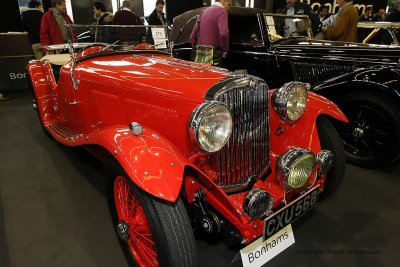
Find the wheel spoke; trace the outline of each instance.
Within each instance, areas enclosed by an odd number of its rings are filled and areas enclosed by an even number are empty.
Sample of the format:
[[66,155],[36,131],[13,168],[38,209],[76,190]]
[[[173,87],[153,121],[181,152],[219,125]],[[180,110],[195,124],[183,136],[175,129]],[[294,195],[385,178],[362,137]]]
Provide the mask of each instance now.
[[352,136],[352,134],[348,132],[338,132],[340,136]]
[[134,231],[130,231],[130,235],[131,237],[128,242],[129,242],[130,248],[134,250],[138,257],[140,257],[142,261],[143,261],[145,266],[153,266],[158,265],[157,260],[157,254],[155,251],[155,245],[150,234],[143,235]]
[[[390,125],[388,120],[381,112],[381,111],[367,105],[358,106],[354,105],[349,105],[348,108],[344,107],[343,109],[346,115],[348,116],[350,123],[346,125],[341,125],[338,132],[344,141],[344,143],[346,150],[353,154],[360,156],[373,155],[379,153],[382,151],[393,142],[393,134],[390,129]],[[362,131],[363,135],[360,137],[354,137],[354,131]]]
[[123,220],[123,223],[127,225],[128,235],[127,244],[132,254],[139,265],[140,266],[158,266],[157,255],[155,245],[150,226],[145,213],[131,186],[123,176],[117,176],[114,185],[115,202],[119,220]]
[[370,153],[372,156],[373,153],[372,148],[371,150],[368,144],[367,144],[365,140],[361,140],[361,142],[364,146]]
[[151,255],[152,258],[156,256],[155,249],[155,245],[148,239],[142,238],[137,244],[140,250],[144,250],[145,253],[142,253],[146,255]]
[[147,248],[142,245],[140,245],[141,243],[136,240],[128,240],[128,245],[133,253],[136,259],[139,259],[139,262],[138,262],[140,266],[158,266],[157,255],[153,250]]
[[360,124],[360,122],[362,114],[362,109],[361,107],[358,113],[356,123],[359,124]]

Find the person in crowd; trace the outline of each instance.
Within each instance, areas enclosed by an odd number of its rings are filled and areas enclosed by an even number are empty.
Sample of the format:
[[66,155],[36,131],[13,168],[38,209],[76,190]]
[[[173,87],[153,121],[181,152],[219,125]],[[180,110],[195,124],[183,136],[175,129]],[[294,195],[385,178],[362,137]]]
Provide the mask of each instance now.
[[367,6],[365,9],[365,10],[364,14],[359,17],[359,21],[373,21],[373,7],[371,6]]
[[319,19],[319,23],[318,27],[317,34],[315,34],[315,38],[318,39],[324,39],[323,32],[322,34],[323,21],[327,20],[330,16],[330,14],[328,14],[328,7],[324,5],[321,5],[318,9],[317,14]]
[[51,8],[43,15],[41,23],[40,36],[40,42],[42,46],[49,45],[66,43],[68,40],[68,34],[66,29],[65,24],[73,24],[72,20],[69,17],[66,12],[66,7],[65,0],[52,0],[52,4],[53,8]]
[[319,22],[321,22],[326,19],[330,17],[330,14],[328,12],[328,7],[324,5],[322,5],[318,8],[318,12],[317,15],[318,13]]
[[[101,1],[94,1],[93,4],[93,10],[95,22],[94,24],[97,25],[112,25],[114,16],[111,12],[106,12],[106,8],[103,2]],[[111,27],[98,27],[94,28],[94,42],[100,42],[111,43],[114,41],[113,30]]]
[[34,54],[36,59],[41,59],[44,55],[42,47],[40,44],[40,24],[42,20],[43,12],[43,7],[42,3],[36,0],[31,0],[28,5],[29,9],[21,13],[22,23],[24,27],[24,30],[28,32],[29,41],[31,41],[33,54]]
[[[297,0],[286,0],[287,6],[280,10],[278,10],[278,13],[289,15],[306,15],[310,18],[312,31],[313,31],[314,35],[318,32],[319,20],[317,16],[313,11],[310,6],[310,5],[304,2],[300,2]],[[297,32],[298,32],[298,29],[296,23],[291,19],[285,19],[284,26],[284,34],[286,37],[291,35],[292,33]]]
[[373,21],[386,21],[386,13],[384,9],[380,9],[378,13],[374,16]]
[[222,66],[222,59],[225,58],[229,48],[229,39],[228,16],[228,11],[232,4],[232,0],[221,0],[216,2],[208,8],[199,16],[190,36],[190,40],[193,46],[197,46],[198,52],[204,46],[210,46],[213,48],[206,51],[204,55],[205,58],[212,58],[211,62],[209,60],[199,59],[200,55],[196,53],[196,61],[199,62],[210,63],[217,66]]
[[165,3],[163,0],[157,0],[156,2],[156,6],[152,13],[151,13],[147,19],[149,25],[159,25],[166,26],[170,25],[165,17],[165,15],[163,12],[164,7]]
[[398,1],[394,4],[394,8],[393,9],[390,13],[387,19],[387,21],[392,22],[400,22],[400,0]]
[[[138,15],[131,11],[131,0],[124,0],[122,4],[122,9],[115,13],[113,23],[116,25],[143,25],[143,23]],[[126,28],[121,27],[116,29],[117,37],[120,42],[127,45],[130,44],[136,44],[141,42],[144,33],[144,29]]]
[[357,8],[353,6],[352,0],[336,0],[340,8],[338,12],[335,16],[336,18],[334,24],[330,26],[324,26],[323,31],[326,39],[335,41],[356,42],[357,38],[357,33],[358,13]]

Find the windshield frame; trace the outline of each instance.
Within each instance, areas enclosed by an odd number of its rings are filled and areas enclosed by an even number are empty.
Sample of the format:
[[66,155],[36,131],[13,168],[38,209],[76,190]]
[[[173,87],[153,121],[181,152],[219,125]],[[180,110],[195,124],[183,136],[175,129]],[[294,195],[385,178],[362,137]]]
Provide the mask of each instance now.
[[[78,54],[87,48],[93,46],[104,46],[104,49],[99,50],[96,54],[97,56],[114,54],[122,52],[123,53],[135,51],[150,51],[171,54],[168,32],[168,26],[158,25],[99,25],[69,24],[65,24],[68,39],[68,43],[64,44],[47,46],[49,51],[54,50],[59,51],[60,49],[67,49],[73,63],[80,61],[91,55],[82,55],[77,59]],[[145,41],[131,44],[125,44],[119,40],[113,43],[97,42],[78,42],[90,36],[90,29],[100,29],[98,28],[120,29],[124,28],[129,29],[144,29],[143,33],[144,33],[143,37],[150,37],[154,43],[149,43]],[[162,38],[153,38],[153,34],[158,34],[163,32]],[[82,29],[88,29],[79,35],[75,33]],[[146,47],[139,46],[143,44],[147,44],[149,45]],[[112,51],[108,48],[119,48]],[[158,31],[152,29],[160,29]],[[157,48],[158,46],[162,48]]]
[[[304,38],[308,39],[313,40],[314,38],[311,27],[311,21],[307,15],[289,15],[283,14],[267,13],[263,13],[262,15],[264,22],[267,37],[269,42],[272,44],[279,42],[282,40],[287,39],[294,38],[292,37],[299,38]],[[274,18],[277,18],[275,17],[284,19],[286,18],[299,19],[305,22],[304,26],[305,28],[305,32],[307,36],[299,35],[300,36],[287,37],[280,35],[277,31]],[[282,37],[281,39],[272,39],[271,37],[275,35],[278,35]],[[271,22],[270,16],[271,18],[272,16],[273,24]]]

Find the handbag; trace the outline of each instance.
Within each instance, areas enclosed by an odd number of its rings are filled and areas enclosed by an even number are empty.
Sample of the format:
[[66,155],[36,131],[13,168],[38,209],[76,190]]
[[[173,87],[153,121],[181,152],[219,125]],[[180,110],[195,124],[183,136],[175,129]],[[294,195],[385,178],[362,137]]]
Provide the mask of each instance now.
[[208,65],[212,65],[213,63],[214,52],[214,48],[213,46],[203,45],[196,45],[192,50],[192,54],[191,56],[193,61],[197,63],[200,63]]
[[[192,48],[191,55],[191,60],[197,63],[200,63],[208,65],[213,65],[214,61],[214,47],[209,45],[196,45]],[[197,44],[198,39],[198,35],[200,28],[200,20],[202,15],[201,13],[198,17],[196,22],[198,26],[197,31],[195,37],[195,44]]]

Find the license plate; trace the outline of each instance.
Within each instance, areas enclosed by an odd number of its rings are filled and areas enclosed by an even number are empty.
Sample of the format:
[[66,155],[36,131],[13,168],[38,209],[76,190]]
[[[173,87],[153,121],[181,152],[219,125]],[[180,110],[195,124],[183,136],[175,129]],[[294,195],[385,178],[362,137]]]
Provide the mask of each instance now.
[[276,212],[264,220],[263,240],[267,239],[279,231],[287,225],[289,225],[308,211],[315,206],[316,206],[318,198],[318,193],[319,185],[310,190],[290,204]]

